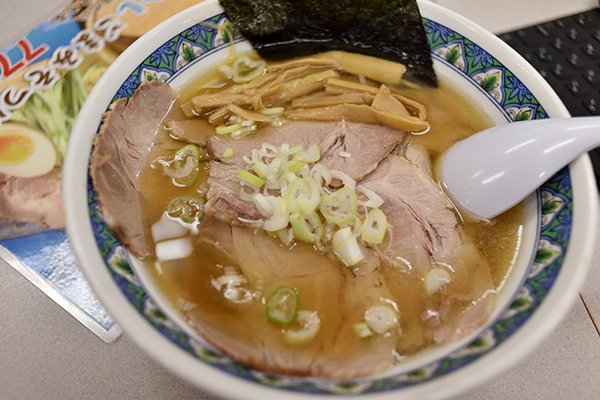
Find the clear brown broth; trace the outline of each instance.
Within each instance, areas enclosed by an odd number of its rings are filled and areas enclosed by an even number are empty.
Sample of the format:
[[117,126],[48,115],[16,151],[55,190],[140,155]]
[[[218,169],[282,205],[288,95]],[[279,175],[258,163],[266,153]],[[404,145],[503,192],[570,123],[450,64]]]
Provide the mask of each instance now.
[[[264,298],[241,308],[230,305],[211,286],[210,279],[222,274],[223,265],[235,265],[236,260],[231,260],[228,255],[195,240],[193,254],[188,258],[174,262],[159,263],[154,260],[145,261],[145,265],[158,287],[177,310],[181,299],[198,306],[198,310],[213,324],[243,342],[249,326],[267,335],[276,334],[280,329],[269,324],[264,318]],[[399,89],[402,94],[419,101],[427,106],[431,128],[426,135],[413,137],[413,142],[425,146],[433,160],[453,143],[490,126],[489,118],[444,81],[439,88]],[[520,205],[489,222],[483,223],[464,223],[464,233],[476,246],[481,256],[488,261],[494,288],[500,289],[512,267],[512,263],[518,251],[520,229],[523,222],[523,207]],[[147,167],[141,177],[145,216],[149,226],[160,218],[168,201],[176,196],[193,195],[197,188],[182,188],[173,186],[168,178],[158,171]],[[408,329],[405,341],[397,346],[401,354],[409,354],[424,346],[412,344],[424,342],[419,329],[412,337]],[[216,77],[210,72],[181,92],[180,99],[184,101],[197,93],[193,88],[204,87]],[[325,320],[328,311],[324,309],[321,313],[322,323],[320,332],[313,345],[318,347],[324,344],[318,338],[325,340],[335,334]],[[420,284],[419,277],[406,274],[406,280],[399,285],[399,290],[406,290],[406,297],[416,295],[411,290],[411,286]],[[167,133],[163,131],[161,151],[172,151],[180,147],[182,143],[168,137]],[[290,348],[279,343],[274,346],[282,346],[280,350],[299,356],[311,351],[308,347]],[[286,284],[296,286],[301,294],[304,283],[301,278],[283,282],[275,281],[270,283],[271,287]],[[322,299],[304,299],[302,308],[313,309],[323,308]],[[184,118],[179,107],[175,107],[170,117],[175,120]],[[207,174],[204,168],[199,183],[205,182]],[[403,322],[410,325],[422,323],[416,320]],[[407,313],[408,318],[419,318],[416,314]],[[187,312],[178,309],[184,318],[188,317]],[[407,298],[405,304],[411,304],[413,300]],[[290,256],[297,250],[291,249]],[[263,320],[257,322],[257,315]]]

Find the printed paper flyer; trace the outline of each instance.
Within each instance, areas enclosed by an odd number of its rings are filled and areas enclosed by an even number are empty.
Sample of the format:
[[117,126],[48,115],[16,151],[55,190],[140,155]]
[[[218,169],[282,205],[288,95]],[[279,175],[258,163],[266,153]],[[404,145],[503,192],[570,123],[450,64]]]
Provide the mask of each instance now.
[[12,266],[106,342],[113,342],[120,334],[120,330],[94,295],[77,265],[64,230],[65,219],[61,201],[61,184],[62,164],[73,124],[84,101],[104,71],[130,44],[161,21],[194,4],[200,0],[164,0],[90,1],[76,0],[67,6],[59,15],[35,28],[24,37],[0,52],[0,255]]

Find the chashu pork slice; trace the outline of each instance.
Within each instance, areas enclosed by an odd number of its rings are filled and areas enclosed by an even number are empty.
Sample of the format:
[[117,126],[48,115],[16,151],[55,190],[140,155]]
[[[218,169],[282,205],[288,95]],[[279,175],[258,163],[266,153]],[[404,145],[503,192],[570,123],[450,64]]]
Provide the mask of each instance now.
[[[291,249],[285,247],[276,239],[242,226],[233,226],[207,216],[199,226],[199,240],[207,253],[216,253],[215,262],[236,268],[247,282],[247,288],[256,294],[252,301],[239,305],[225,304],[216,308],[213,302],[201,302],[186,315],[194,327],[212,345],[241,363],[261,370],[298,375],[307,375],[346,380],[381,372],[393,364],[397,332],[364,340],[356,336],[352,325],[363,320],[366,309],[391,297],[384,278],[378,271],[379,260],[374,255],[357,271],[352,271],[326,255],[316,251],[309,245],[300,243]],[[299,297],[299,309],[317,312],[321,322],[318,333],[310,342],[303,344],[290,344],[285,341],[283,328],[266,321],[265,302],[278,287],[283,285],[291,286],[297,289]],[[202,295],[208,298],[219,296],[214,287],[207,287]],[[211,276],[217,276],[213,266],[208,263],[197,267],[208,269]]]
[[[214,160],[210,163],[208,182],[209,186],[206,211],[226,222],[238,222],[240,218],[246,220],[254,220],[262,217],[251,202],[240,199],[240,185],[236,173],[248,167],[242,158],[251,156],[252,150],[260,148],[264,142],[277,146],[282,144],[301,145],[306,148],[313,144],[319,145],[321,158],[319,162],[331,169],[342,171],[356,180],[360,180],[375,169],[379,163],[397,146],[405,141],[407,134],[385,126],[361,123],[300,121],[298,122],[287,122],[279,127],[268,126],[252,136],[239,140],[216,136],[208,138],[208,150]],[[226,159],[221,157],[226,149],[232,149],[234,154],[231,158]]]
[[[394,260],[396,265],[382,261],[380,270],[393,294],[393,298],[405,320],[426,320],[426,325],[416,324],[402,324],[402,337],[397,346],[399,353],[413,353],[433,343],[447,343],[465,336],[483,324],[493,310],[495,292],[490,267],[485,259],[477,252],[476,245],[462,235],[462,228],[449,200],[431,176],[431,165],[426,153],[418,147],[408,146],[405,152],[406,157],[392,154],[379,164],[378,168],[362,181],[363,185],[379,194],[385,200],[381,208],[386,215],[392,232],[391,241],[384,250],[389,260]],[[433,294],[426,293],[424,282],[427,273],[434,268],[442,268],[450,273],[451,279],[442,290]]]
[[379,164],[379,167],[362,181],[362,185],[373,191],[383,198],[384,202],[381,207],[388,219],[388,223],[393,231],[390,249],[410,267],[418,268],[427,266],[434,260],[444,260],[460,249],[462,242],[458,227],[458,221],[452,205],[437,183],[421,168],[404,157],[392,154]]
[[167,84],[157,81],[151,81],[140,86],[130,100],[120,99],[113,103],[110,110],[106,113],[100,133],[95,138],[91,164],[91,174],[100,207],[100,211],[109,227],[132,254],[142,260],[151,254],[151,250],[141,209],[141,199],[139,189],[139,175],[162,123],[175,102],[176,94]]

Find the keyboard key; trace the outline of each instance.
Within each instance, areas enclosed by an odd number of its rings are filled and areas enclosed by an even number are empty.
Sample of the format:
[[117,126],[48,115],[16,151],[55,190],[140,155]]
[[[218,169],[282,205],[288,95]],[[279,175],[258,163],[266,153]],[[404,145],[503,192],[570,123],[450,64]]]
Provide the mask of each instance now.
[[592,14],[588,13],[583,13],[573,16],[573,18],[578,24],[584,28],[594,27],[595,23],[594,18],[593,19]]
[[567,78],[568,71],[565,67],[561,62],[556,62],[558,63],[553,63],[551,67],[551,71],[555,77],[561,80]]
[[587,42],[589,43],[584,44],[582,48],[584,53],[589,57],[593,59],[600,59],[600,44],[596,44],[592,42]]
[[536,54],[537,56],[541,61],[548,62],[548,63],[554,61],[554,58],[551,52],[545,47],[538,47],[536,50]]
[[591,64],[591,60],[589,58],[585,57],[577,52],[572,52],[567,55],[567,59],[570,64],[574,67],[577,68],[583,68],[588,66]]
[[552,87],[563,101],[573,116],[600,115],[600,7],[580,14],[568,16],[541,24],[522,28],[499,36],[531,63],[540,74]]
[[584,39],[585,41],[584,35],[582,35],[580,28],[574,27],[570,28],[566,30],[566,35],[572,40],[576,42],[577,42],[582,39]]
[[591,67],[587,69],[583,72],[583,76],[592,86],[596,86],[600,85],[600,69],[599,69],[595,67]]
[[555,21],[554,20],[554,25],[559,28],[562,29],[568,28],[567,27],[568,25],[565,19],[560,19]]
[[565,96],[560,94],[559,95],[567,107],[568,110],[572,116],[588,116],[591,114],[585,106],[584,97],[576,97],[570,94],[569,91],[569,96]]
[[567,46],[565,45],[567,45],[563,39],[559,37],[552,39],[552,45],[556,50],[561,51],[565,50]]
[[551,32],[549,24],[541,24],[543,25],[538,25],[537,24],[536,29],[542,36],[547,38],[551,36]]
[[591,115],[600,115],[600,96],[592,96],[585,100],[584,101],[584,107],[589,111]]
[[587,95],[591,92],[591,87],[587,83],[587,82],[582,79],[578,78],[570,78],[567,84],[567,88],[574,96],[579,97]]

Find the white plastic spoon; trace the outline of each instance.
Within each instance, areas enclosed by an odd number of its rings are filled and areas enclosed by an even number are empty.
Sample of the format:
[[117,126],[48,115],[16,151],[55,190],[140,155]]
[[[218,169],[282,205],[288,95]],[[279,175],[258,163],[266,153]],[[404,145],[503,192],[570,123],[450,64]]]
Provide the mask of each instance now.
[[518,122],[494,127],[478,133],[451,146],[443,156],[439,165],[439,174],[445,191],[458,207],[477,217],[484,219],[491,219],[513,206],[533,192],[556,172],[582,154],[600,145],[600,117],[583,117],[579,118],[552,119]]

